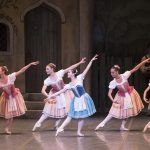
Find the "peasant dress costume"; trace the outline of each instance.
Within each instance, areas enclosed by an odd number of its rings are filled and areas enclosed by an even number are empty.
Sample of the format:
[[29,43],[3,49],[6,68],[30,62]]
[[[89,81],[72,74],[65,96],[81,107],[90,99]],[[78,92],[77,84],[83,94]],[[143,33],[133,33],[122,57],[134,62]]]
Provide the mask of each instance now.
[[20,116],[26,113],[24,112],[27,110],[26,107],[23,96],[21,94],[18,88],[15,88],[14,81],[15,83],[16,78],[16,74],[15,72],[9,75],[8,76],[8,80],[6,84],[4,84],[0,83],[0,87],[3,91],[1,96],[0,99],[0,116],[5,118],[6,119],[10,119],[14,117]]
[[70,106],[70,110],[68,114],[68,116],[75,119],[79,119],[88,117],[94,114],[96,111],[94,103],[92,99],[85,90],[83,86],[83,84],[84,76],[81,74],[77,76],[77,82],[73,85],[70,83],[65,86],[65,89],[70,89],[74,93],[74,97],[72,101],[71,102]]
[[141,99],[139,95],[136,90],[135,90],[133,86],[130,86],[128,82],[128,78],[130,77],[131,73],[130,71],[126,71],[125,73],[121,74],[122,82],[120,83],[117,82],[116,79],[112,80],[109,85],[110,90],[111,89],[113,89],[117,88],[118,90],[118,91],[115,96],[114,101],[111,108],[109,112],[109,114],[115,118],[120,119],[125,119],[134,116],[138,115],[144,107]]
[[[46,103],[45,104],[43,111],[43,114],[45,114],[49,116],[49,117],[56,118],[64,118],[68,113],[71,100],[73,96],[73,93],[69,90],[66,91],[66,92],[59,95],[54,98],[48,99],[51,101]],[[63,81],[64,71],[63,69],[61,70],[57,72],[56,71],[57,80],[51,80],[50,77],[46,78],[44,81],[44,85],[46,86],[50,86],[51,88],[49,95],[50,93],[50,95],[55,93],[59,91],[64,88],[65,85]]]

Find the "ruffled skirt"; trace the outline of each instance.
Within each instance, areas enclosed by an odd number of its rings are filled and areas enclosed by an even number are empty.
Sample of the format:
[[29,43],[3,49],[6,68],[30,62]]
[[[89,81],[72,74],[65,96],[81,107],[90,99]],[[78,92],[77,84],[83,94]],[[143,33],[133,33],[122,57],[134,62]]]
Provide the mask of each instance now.
[[[73,97],[73,95],[72,91],[68,90],[67,91],[59,96],[58,96],[49,103],[47,101],[47,104],[46,102],[43,110],[43,114],[45,114],[49,116],[49,117],[56,118],[65,118],[63,117],[67,116],[70,106],[71,101]],[[65,101],[65,105],[64,103]]]
[[94,103],[91,97],[86,93],[80,98],[74,97],[72,101],[71,100],[70,110],[68,114],[68,116],[70,116],[72,118],[76,119],[85,118],[90,116],[94,114],[96,111]]
[[16,88],[17,92],[17,95],[15,97],[9,96],[9,98],[6,98],[5,94],[3,92],[0,98],[0,116],[5,118],[8,119],[25,114],[25,112],[27,109],[25,104],[24,99],[19,90],[17,89]]
[[[123,119],[138,115],[144,107],[141,99],[139,95],[135,89],[133,89],[133,91],[128,95],[130,96],[125,97],[127,96],[123,97],[118,95],[118,92],[116,95],[114,99],[114,101],[118,102],[117,103],[113,103],[111,108],[109,112],[109,114],[116,118],[121,119]],[[126,101],[131,101],[132,105],[133,106],[129,108],[125,108]]]

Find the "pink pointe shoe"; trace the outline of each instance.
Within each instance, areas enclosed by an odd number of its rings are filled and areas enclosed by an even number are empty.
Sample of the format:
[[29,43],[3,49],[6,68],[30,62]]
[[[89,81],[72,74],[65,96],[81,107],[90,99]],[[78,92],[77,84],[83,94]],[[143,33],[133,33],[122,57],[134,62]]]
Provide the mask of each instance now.
[[55,135],[56,137],[59,133],[64,132],[64,129],[60,128],[58,128]]

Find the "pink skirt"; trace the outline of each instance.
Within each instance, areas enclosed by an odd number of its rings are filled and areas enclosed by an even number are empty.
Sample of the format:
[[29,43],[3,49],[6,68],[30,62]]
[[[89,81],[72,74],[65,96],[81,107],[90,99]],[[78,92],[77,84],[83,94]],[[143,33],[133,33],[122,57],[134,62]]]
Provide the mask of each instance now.
[[73,99],[73,95],[72,91],[68,90],[62,95],[64,95],[64,99],[65,99],[66,106],[61,108],[58,108],[57,104],[57,100],[59,100],[59,97],[56,101],[56,99],[53,99],[53,101],[49,103],[47,101],[47,104],[46,102],[43,110],[43,114],[45,114],[49,116],[49,117],[56,118],[62,118],[66,117],[69,111],[71,100]]
[[116,95],[114,99],[117,103],[113,103],[111,108],[109,112],[109,114],[116,118],[121,119],[123,119],[138,115],[144,107],[144,106],[141,99],[139,95],[135,89],[132,89],[134,90],[130,93],[130,97],[127,97],[131,99],[132,104],[132,108],[124,109],[124,102],[126,99],[126,97],[119,96],[118,93]]
[[21,94],[19,90],[20,89],[16,89],[18,94],[14,97],[11,97],[7,98],[3,95],[5,94],[3,92],[0,98],[0,116],[6,118],[4,119],[9,119],[15,117],[20,116],[26,113],[24,112],[27,110],[26,107],[23,96]]

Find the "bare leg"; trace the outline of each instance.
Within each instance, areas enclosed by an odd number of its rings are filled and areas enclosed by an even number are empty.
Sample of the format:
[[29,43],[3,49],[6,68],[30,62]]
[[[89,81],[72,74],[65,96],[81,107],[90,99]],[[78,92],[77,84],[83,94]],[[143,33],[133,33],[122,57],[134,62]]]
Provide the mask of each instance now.
[[147,129],[150,128],[150,122],[148,122],[145,126],[143,130],[143,132],[146,132]]
[[55,136],[57,136],[59,133],[64,131],[64,127],[68,125],[70,122],[72,118],[71,117],[67,117],[60,127],[57,129]]
[[129,129],[125,127],[125,125],[127,121],[127,119],[123,119],[125,120],[122,120],[122,123],[120,129],[122,131],[128,131]]
[[112,119],[113,117],[111,115],[107,115],[107,117],[94,129],[97,130],[100,128],[104,127],[106,123]]
[[83,129],[84,121],[85,120],[79,120],[78,123],[78,128],[77,135],[79,136],[83,136],[85,135],[81,133],[82,127]]
[[62,119],[58,119],[57,121],[56,119],[55,126],[56,131],[57,130],[60,123]]
[[40,127],[44,120],[45,120],[49,117],[47,116],[49,115],[43,114],[42,115],[40,118],[35,124],[32,130],[33,132],[37,129],[36,128]]

